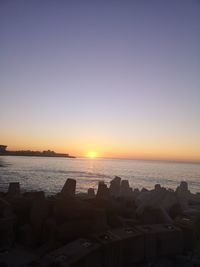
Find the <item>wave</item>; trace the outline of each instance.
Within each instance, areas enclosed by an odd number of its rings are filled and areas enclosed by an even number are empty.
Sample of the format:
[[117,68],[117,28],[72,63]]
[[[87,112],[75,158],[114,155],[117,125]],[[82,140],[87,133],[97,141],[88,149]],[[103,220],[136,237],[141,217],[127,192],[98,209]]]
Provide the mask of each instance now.
[[33,173],[31,174],[37,173],[38,176],[38,173],[46,173],[46,174],[50,173],[52,177],[52,174],[61,174],[70,175],[74,177],[74,176],[79,177],[91,177],[102,178],[107,178],[111,179],[114,177],[112,176],[101,173],[90,172],[78,171],[67,171],[63,170],[43,169],[38,169],[34,170],[25,170],[22,172]]

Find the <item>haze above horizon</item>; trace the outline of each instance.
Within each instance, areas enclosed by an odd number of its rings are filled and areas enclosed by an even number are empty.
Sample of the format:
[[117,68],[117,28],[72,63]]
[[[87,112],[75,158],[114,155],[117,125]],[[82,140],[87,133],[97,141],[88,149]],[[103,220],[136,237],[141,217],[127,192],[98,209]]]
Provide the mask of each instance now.
[[7,145],[9,149],[53,150],[78,156],[153,159],[200,161],[200,78],[200,0],[167,1],[148,0],[134,1],[79,1],[37,1],[9,0],[0,2],[0,29],[1,33],[0,52],[0,143]]

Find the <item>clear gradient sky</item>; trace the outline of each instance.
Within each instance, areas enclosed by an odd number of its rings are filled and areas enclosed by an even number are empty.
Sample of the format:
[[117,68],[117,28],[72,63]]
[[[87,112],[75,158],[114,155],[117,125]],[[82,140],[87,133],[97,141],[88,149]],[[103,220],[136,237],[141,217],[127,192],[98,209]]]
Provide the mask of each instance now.
[[50,149],[60,152],[66,152],[78,156],[84,156],[93,151],[97,156],[157,159],[200,160],[200,1],[196,0],[145,0],[98,0],[72,0],[23,0],[0,0],[0,143],[8,145],[9,149]]

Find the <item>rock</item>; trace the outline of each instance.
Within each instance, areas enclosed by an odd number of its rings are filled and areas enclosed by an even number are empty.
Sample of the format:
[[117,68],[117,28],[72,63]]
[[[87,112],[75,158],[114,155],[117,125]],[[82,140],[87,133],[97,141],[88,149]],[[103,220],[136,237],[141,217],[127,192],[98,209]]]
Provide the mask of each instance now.
[[145,255],[146,259],[155,258],[182,253],[183,248],[182,239],[182,231],[178,228],[171,224],[150,224],[146,225],[141,225],[134,227],[143,233],[145,238]]
[[[105,228],[107,226],[106,215],[104,209],[100,207],[100,208],[95,206],[95,205],[86,201],[81,201],[75,198],[68,198],[64,201],[63,199],[58,199],[55,204],[54,209],[54,217],[56,221],[58,224],[62,224],[66,222],[67,221],[84,220],[88,220],[92,222],[92,226],[95,231],[98,231]],[[93,202],[96,199],[92,199]]]
[[0,192],[0,198],[4,198],[6,195],[6,193],[2,192]]
[[57,233],[56,235],[59,241],[66,242],[71,241],[77,239],[75,238],[85,237],[91,234],[92,232],[93,226],[92,221],[88,220],[73,220],[75,221],[70,221],[66,222],[63,224],[58,226],[57,229]]
[[8,249],[13,245],[15,237],[14,234],[14,219],[12,218],[1,218],[0,221],[0,250],[4,250]]
[[157,260],[154,265],[156,267],[177,267],[177,264],[175,263],[173,263],[173,261],[167,258],[161,258]]
[[132,190],[129,185],[129,181],[127,180],[123,180],[121,181],[120,192],[120,196],[127,197],[131,195],[132,191]]
[[160,206],[167,210],[168,211],[174,206],[178,204],[178,200],[176,194],[173,192],[166,191],[166,193],[164,190],[162,194],[161,192],[161,196],[159,202]]
[[166,211],[166,210],[160,207],[154,208],[150,207],[146,207],[140,217],[143,224],[158,224],[165,223],[170,224],[168,223],[173,223],[173,221]]
[[62,222],[63,220],[70,219],[78,218],[79,217],[79,213],[78,211],[84,206],[83,201],[78,200],[80,199],[72,198],[60,198],[55,201],[55,204],[53,208],[53,215],[54,215],[57,222]]
[[16,220],[17,224],[21,224],[19,225],[25,224],[29,222],[29,215],[31,206],[31,202],[30,199],[28,199],[22,196],[16,196],[8,199],[9,202],[16,217]]
[[117,214],[113,212],[109,212],[108,214],[107,212],[107,222],[110,228],[118,228],[124,226],[124,222],[122,218]]
[[0,199],[0,250],[9,249],[13,244],[15,240],[14,225],[15,227],[15,217],[13,213],[12,209],[9,203],[6,201],[2,199]]
[[44,199],[45,195],[44,191],[30,191],[32,192],[27,192],[23,193],[23,196],[27,199],[32,200],[36,198],[42,198],[43,197]]
[[125,227],[135,227],[135,226],[140,224],[140,221],[138,219],[134,218],[128,219],[126,218],[122,218],[123,224]]
[[182,213],[182,209],[179,203],[175,203],[177,204],[172,205],[169,209],[168,211],[169,215],[173,220],[177,217],[179,217]]
[[135,188],[133,191],[133,197],[136,198],[139,196],[140,192],[138,188]]
[[[136,206],[134,200],[133,200],[129,198],[119,197],[113,204],[113,205],[116,211],[121,217],[126,218],[135,218],[136,214]],[[115,207],[114,205],[115,203]]]
[[36,233],[36,234],[40,235],[41,230],[44,222],[48,216],[49,208],[48,202],[47,201],[42,194],[35,198],[32,203],[32,207],[30,213],[30,222],[32,226]]
[[[169,214],[170,214],[170,210],[172,212],[171,208],[178,204],[177,198],[175,193],[171,192],[169,192],[166,190],[162,188],[157,188],[157,190],[153,190],[148,192],[144,192],[139,195],[136,199],[137,210],[136,211],[138,215],[143,216],[142,220],[146,222],[146,223],[150,223],[154,221],[155,219],[155,223],[172,223],[172,219]],[[156,211],[157,215],[154,214]],[[173,213],[172,214],[174,217]]]
[[[57,249],[62,246],[62,243],[61,243],[57,241],[55,241],[49,240],[49,241],[43,244],[36,249],[36,253],[40,258],[50,254],[51,253]],[[38,266],[42,267],[41,266],[37,264],[33,266],[32,265],[29,267],[40,267]]]
[[191,219],[182,217],[177,217],[175,220],[175,225],[181,229],[183,234],[183,245],[185,250],[188,251],[189,249],[189,251],[193,250],[197,241],[198,236],[197,235],[195,221]]
[[121,258],[122,262],[120,266],[135,266],[134,263],[143,261],[144,259],[144,237],[142,233],[134,228],[126,227],[119,227],[121,228],[113,229],[109,230],[110,233],[117,237],[121,248]]
[[[36,262],[38,258],[39,257],[32,252],[31,251],[21,247],[22,246],[16,246],[2,255],[1,254],[0,266],[3,267],[5,266],[10,267],[30,267],[39,266],[35,264],[37,263]],[[6,265],[2,265],[2,261],[4,264]]]
[[160,184],[156,184],[154,187],[154,189],[156,192],[160,192],[162,189],[161,190],[161,185]]
[[95,197],[95,193],[94,188],[89,188],[88,191],[88,197],[90,198],[94,198]]
[[0,198],[0,218],[8,218],[13,217],[12,207],[11,206],[9,202],[4,199]]
[[45,241],[50,241],[55,240],[56,234],[57,225],[56,221],[54,217],[51,217],[47,218],[44,224],[44,226],[43,237]]
[[154,225],[153,227],[155,232],[157,232],[156,235],[158,247],[157,245],[158,252],[158,255],[161,256],[173,255],[180,254],[183,252],[183,244],[182,231],[177,227],[171,224],[163,224],[161,225]]
[[36,244],[36,240],[34,232],[32,226],[29,224],[24,224],[19,227],[18,234],[18,241],[25,246],[34,246]]
[[9,186],[7,194],[9,196],[13,196],[20,195],[20,183],[18,182],[12,182],[8,184],[10,185]]
[[179,184],[181,185],[177,187],[176,192],[177,197],[180,205],[182,206],[180,207],[184,210],[188,209],[189,206],[190,192],[188,189],[188,185],[187,182],[183,181]]
[[98,188],[96,196],[96,198],[103,199],[104,199],[108,198],[110,194],[109,193],[109,189],[108,189],[106,184],[102,181],[100,182],[99,183]]
[[152,207],[150,208],[162,207],[161,203],[165,196],[166,192],[162,190],[158,192],[157,193],[154,189],[153,191],[141,192],[138,197],[137,197],[135,201],[136,201],[137,208],[136,212],[139,214],[142,214],[144,210],[145,207]]
[[200,203],[200,193],[192,194],[193,193],[190,194],[189,203],[195,205],[199,205]]
[[142,188],[141,193],[149,192],[149,190],[145,188]]
[[73,197],[75,196],[76,184],[76,180],[72,179],[69,178],[65,183],[61,191],[61,197]]
[[[126,265],[122,265],[122,250],[121,243],[118,236],[114,235],[109,231],[106,231],[106,232],[94,235],[95,240],[101,245],[101,256],[100,260],[102,261],[100,265],[100,266],[111,267],[119,267],[124,266]],[[96,266],[96,263],[95,265],[92,266]]]
[[121,178],[117,176],[115,176],[115,177],[110,183],[110,189],[109,187],[110,191],[110,195],[116,197],[120,196],[120,188]]
[[98,253],[100,246],[99,244],[91,240],[87,239],[80,238],[63,246],[51,252],[41,259],[41,265],[39,266],[46,267],[79,267],[99,267],[103,266],[101,260],[102,262],[102,258],[100,253]]
[[107,219],[105,210],[101,209],[92,209],[91,212],[91,217],[93,228],[92,226],[92,231],[96,233],[96,232],[100,232],[105,231],[108,227],[107,223]]

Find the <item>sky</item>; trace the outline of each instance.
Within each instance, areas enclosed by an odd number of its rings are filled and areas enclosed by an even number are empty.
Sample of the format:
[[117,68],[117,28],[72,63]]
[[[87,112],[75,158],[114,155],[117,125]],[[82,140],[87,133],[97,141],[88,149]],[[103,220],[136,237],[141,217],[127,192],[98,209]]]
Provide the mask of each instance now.
[[200,161],[200,0],[194,0],[105,0],[94,1],[62,0],[23,0],[0,0],[0,143],[8,145],[8,149],[26,149],[41,150],[50,149],[78,156],[96,155],[102,157],[113,157],[149,159],[191,160]]

